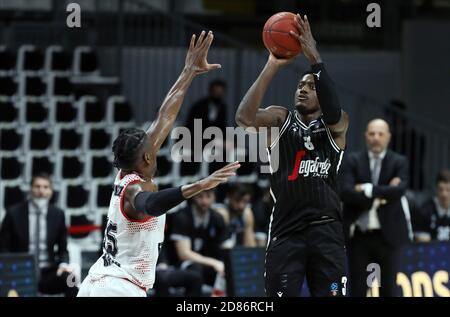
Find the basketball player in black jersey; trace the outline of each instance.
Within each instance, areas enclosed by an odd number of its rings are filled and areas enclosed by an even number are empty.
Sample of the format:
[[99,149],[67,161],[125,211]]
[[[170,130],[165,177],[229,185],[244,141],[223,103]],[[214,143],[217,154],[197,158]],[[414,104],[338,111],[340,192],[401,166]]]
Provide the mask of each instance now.
[[[347,292],[347,280],[345,270],[346,257],[341,219],[341,208],[336,186],[336,180],[346,142],[346,133],[349,121],[347,114],[341,110],[334,85],[327,72],[316,46],[307,17],[298,15],[295,18],[297,30],[289,34],[300,41],[305,56],[311,65],[311,70],[304,74],[299,81],[294,100],[295,109],[278,106],[271,106],[264,109],[260,108],[263,96],[270,82],[280,67],[293,60],[278,59],[271,54],[265,67],[255,82],[245,95],[236,113],[236,123],[243,127],[263,128],[278,127],[280,134],[268,136],[268,150],[271,166],[279,166],[271,171],[271,192],[274,204],[270,222],[266,258],[266,295],[271,296],[300,296],[305,276],[312,296],[345,296]],[[274,160],[278,160],[278,164],[273,164]]]

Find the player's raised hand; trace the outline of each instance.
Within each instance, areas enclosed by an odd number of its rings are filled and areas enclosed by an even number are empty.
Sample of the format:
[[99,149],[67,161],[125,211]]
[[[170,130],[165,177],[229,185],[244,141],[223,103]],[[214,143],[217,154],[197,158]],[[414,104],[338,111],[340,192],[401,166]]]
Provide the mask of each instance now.
[[270,52],[269,59],[268,58],[268,63],[272,64],[278,67],[281,67],[285,65],[289,64],[293,62],[294,58],[288,58],[290,59],[284,58],[279,58],[274,55]]
[[197,40],[195,34],[192,35],[190,44],[188,52],[186,57],[185,64],[185,68],[193,71],[196,75],[208,72],[208,71],[216,69],[221,68],[221,64],[208,64],[207,58],[208,52],[213,40],[214,36],[211,30],[207,34],[203,30]]
[[236,171],[240,166],[239,162],[234,162],[230,164],[229,164],[222,168],[216,171],[207,177],[201,180],[202,185],[202,189],[204,190],[208,190],[216,187],[220,184],[225,182],[231,177],[236,175]]
[[302,47],[302,51],[305,56],[311,64],[313,64],[321,62],[320,56],[316,46],[316,42],[312,34],[310,26],[308,19],[306,15],[302,18],[299,13],[295,17],[295,24],[298,32],[290,31],[290,35],[297,39],[300,43]]

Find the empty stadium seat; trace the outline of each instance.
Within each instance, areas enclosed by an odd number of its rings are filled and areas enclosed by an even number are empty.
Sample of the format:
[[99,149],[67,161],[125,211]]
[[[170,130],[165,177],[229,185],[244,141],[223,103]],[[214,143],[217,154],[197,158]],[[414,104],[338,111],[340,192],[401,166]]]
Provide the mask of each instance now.
[[27,76],[23,75],[19,77],[19,92],[20,96],[33,96],[37,97],[45,95],[46,91],[46,84],[42,79],[40,76],[34,75],[29,75]]
[[0,46],[0,71],[6,72],[10,72],[11,71],[15,68],[16,64],[16,55],[4,46]]
[[84,206],[88,203],[89,194],[87,190],[81,185],[68,185],[66,189],[66,206],[70,208],[80,208]]
[[104,156],[92,156],[91,167],[91,173],[90,177],[95,178],[103,178],[111,176],[113,169],[112,163],[110,161],[108,157]]
[[131,121],[133,116],[132,113],[132,109],[130,105],[123,96],[111,96],[107,102],[107,119],[109,123],[126,122]]
[[44,65],[44,57],[43,53],[39,49],[34,46],[30,45],[24,45],[19,48],[18,53],[17,68],[17,72],[26,71],[37,71],[42,69]]
[[108,207],[109,205],[112,193],[112,185],[99,184],[98,186],[97,184],[97,198],[96,202],[97,206],[102,207]]
[[83,175],[84,165],[78,158],[79,157],[70,156],[66,156],[62,158],[62,170],[61,172],[62,178],[70,179],[77,178],[81,177]]
[[33,129],[35,128],[27,130],[29,131],[29,143],[28,148],[31,150],[35,150],[40,151],[49,149],[52,144],[52,135],[49,133],[47,129]]
[[44,156],[36,156],[31,159],[31,161],[32,167],[30,176],[40,173],[46,173],[52,175],[54,171],[54,165],[48,157]]
[[81,147],[82,141],[82,135],[73,129],[69,128],[65,129],[61,129],[58,131],[58,135],[59,141],[58,148],[61,150],[67,150],[65,151],[75,150]]
[[16,94],[17,92],[17,85],[13,78],[14,77],[6,76],[0,76],[0,95],[8,96],[12,96]]
[[18,120],[18,110],[12,102],[4,101],[6,102],[0,101],[0,125],[3,124],[13,123],[14,121]]
[[36,123],[37,122],[43,122],[47,120],[48,120],[48,109],[40,102],[31,102],[31,101],[26,103],[26,121],[30,123],[32,122]]
[[21,147],[22,143],[22,135],[18,133],[16,129],[1,129],[0,132],[0,150],[3,151],[13,151],[17,150]]
[[97,73],[99,70],[99,64],[98,59],[96,53],[89,47],[85,46],[81,46],[76,48],[74,52],[73,69],[73,74],[77,76],[86,74]]
[[53,75],[55,74],[48,76],[48,81],[47,92],[48,96],[68,96],[72,94],[73,90],[72,84],[69,77],[64,75]]
[[87,100],[81,104],[84,109],[84,122],[89,123],[97,123],[103,121],[105,117],[105,107],[100,102],[96,101],[87,101]]
[[23,168],[23,164],[15,157],[5,157],[1,158],[1,179],[6,180],[10,180],[18,178],[22,175]]
[[47,72],[67,72],[71,70],[72,64],[72,57],[70,53],[65,50],[60,46],[55,45],[47,48],[45,52],[45,68]]
[[25,194],[20,187],[21,186],[5,186],[2,194],[1,192],[0,195],[3,195],[4,199],[4,207],[7,208],[13,205],[17,204],[21,202],[25,199]]
[[104,129],[91,129],[89,132],[89,148],[93,150],[100,150],[104,149],[112,147],[111,146],[111,135]]
[[55,113],[55,121],[58,122],[63,123],[72,122],[76,120],[78,111],[77,110],[73,105],[72,102],[66,101],[57,101],[54,103]]
[[[90,226],[94,224],[92,221],[88,219],[86,215],[71,215],[70,218],[70,227]],[[86,232],[79,232],[71,233],[70,236],[72,238],[79,239],[87,237],[90,233],[89,231],[84,231]]]

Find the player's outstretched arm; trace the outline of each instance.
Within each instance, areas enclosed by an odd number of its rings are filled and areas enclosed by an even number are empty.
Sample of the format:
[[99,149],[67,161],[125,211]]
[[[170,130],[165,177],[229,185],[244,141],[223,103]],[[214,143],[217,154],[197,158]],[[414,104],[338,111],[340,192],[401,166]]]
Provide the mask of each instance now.
[[220,184],[225,182],[231,177],[236,175],[236,171],[240,166],[239,162],[234,162],[216,171],[207,177],[194,183],[172,188],[165,189],[156,192],[153,183],[139,183],[133,184],[127,187],[125,193],[125,197],[128,202],[134,208],[127,208],[127,213],[131,218],[139,219],[140,214],[145,214],[157,217],[165,213],[185,200],[190,198],[203,191],[211,189],[216,187]]
[[295,19],[296,22],[297,32],[292,31],[289,33],[301,43],[303,53],[311,65],[311,69],[313,73],[317,95],[323,115],[324,120],[331,132],[338,146],[343,149],[345,146],[345,134],[348,128],[349,120],[348,115],[341,109],[338,97],[334,83],[328,74],[317,49],[316,42],[312,34],[309,22],[306,14],[303,19],[298,13]]
[[251,127],[258,129],[262,127],[280,127],[286,118],[288,111],[286,108],[278,106],[271,106],[264,109],[260,109],[261,103],[268,86],[280,67],[291,62],[291,60],[283,59],[279,59],[271,54],[264,68],[257,79],[244,96],[238,108],[235,116],[235,120],[238,125],[245,128]]
[[211,31],[207,34],[203,31],[196,41],[196,35],[192,36],[188,52],[185,61],[185,66],[179,77],[166,96],[158,112],[156,119],[147,131],[152,148],[155,153],[158,151],[172,129],[187,91],[192,81],[195,76],[221,67],[221,64],[209,64],[207,61],[208,52],[214,37]]

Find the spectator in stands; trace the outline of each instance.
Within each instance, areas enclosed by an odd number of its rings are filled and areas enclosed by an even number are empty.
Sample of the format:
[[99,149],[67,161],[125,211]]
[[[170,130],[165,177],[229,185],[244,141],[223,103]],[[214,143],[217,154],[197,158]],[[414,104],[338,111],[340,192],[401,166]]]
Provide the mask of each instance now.
[[273,202],[272,198],[270,194],[270,187],[262,188],[262,193],[260,198],[255,200],[252,207],[254,213],[255,223],[255,237],[257,246],[262,247],[266,247],[267,243],[267,235],[273,206]]
[[176,255],[176,261],[180,268],[195,271],[200,273],[204,283],[213,287],[217,274],[224,275],[224,265],[222,257],[222,245],[226,238],[226,226],[223,217],[216,211],[210,208],[215,199],[215,195],[214,190],[207,190],[195,196],[189,200],[188,207],[175,213],[173,217],[171,233],[170,238],[173,242]]
[[192,105],[189,112],[185,126],[191,131],[194,131],[194,119],[202,119],[202,126],[203,130],[211,126],[218,127],[222,130],[225,136],[225,129],[227,125],[227,106],[224,100],[227,86],[225,81],[217,79],[209,83],[209,95],[199,100]]
[[252,190],[248,185],[240,183],[235,183],[229,188],[224,207],[217,208],[217,211],[222,215],[227,226],[227,232],[228,239],[225,247],[232,248],[236,246],[252,247],[256,247],[256,244],[254,228],[254,217],[252,209],[250,208],[250,204],[252,197]]
[[156,268],[156,276],[155,283],[153,288],[155,292],[155,297],[168,297],[174,295],[180,295],[170,293],[170,288],[183,288],[184,290],[183,296],[188,297],[197,297],[201,296],[202,282],[203,281],[201,273],[194,270],[183,270],[175,267],[170,264],[167,252],[168,245],[163,243],[158,259],[158,264]]
[[35,264],[39,267],[38,292],[45,294],[54,294],[63,293],[68,297],[75,297],[78,291],[77,287],[70,287],[67,282],[72,270],[68,264],[69,258],[67,248],[67,229],[65,223],[65,216],[63,211],[49,203],[53,193],[51,179],[48,174],[42,173],[32,177],[29,199],[11,207],[7,211],[0,230],[0,251],[10,253],[23,253],[28,252],[34,254],[36,260]]
[[[224,99],[226,93],[227,85],[225,81],[218,79],[209,82],[209,91],[208,95],[198,100],[191,106],[185,122],[185,127],[187,127],[191,133],[192,137],[191,141],[192,147],[191,157],[190,159],[192,163],[186,162],[182,162],[182,168],[184,172],[190,175],[196,174],[199,168],[198,157],[202,158],[204,146],[212,140],[203,139],[201,147],[201,152],[195,150],[198,148],[193,146],[196,141],[194,138],[195,119],[201,119],[201,127],[200,134],[209,127],[218,127],[222,132],[222,139],[215,135],[214,143],[217,150],[231,149],[231,145],[226,142],[227,110],[227,106]],[[200,128],[198,125],[196,129]]]
[[438,174],[436,182],[436,194],[422,205],[413,216],[412,219],[416,241],[423,242],[428,242],[432,240],[445,241],[450,241],[450,170],[444,170]]

